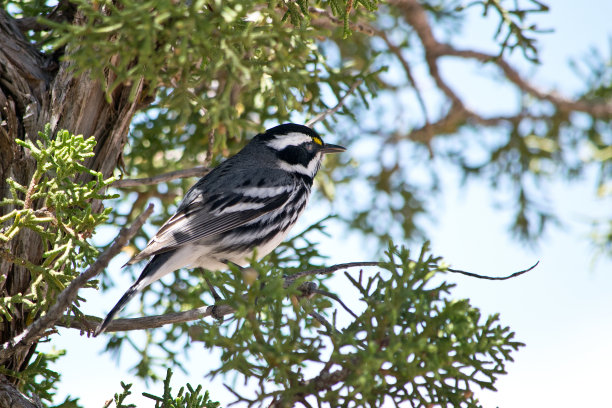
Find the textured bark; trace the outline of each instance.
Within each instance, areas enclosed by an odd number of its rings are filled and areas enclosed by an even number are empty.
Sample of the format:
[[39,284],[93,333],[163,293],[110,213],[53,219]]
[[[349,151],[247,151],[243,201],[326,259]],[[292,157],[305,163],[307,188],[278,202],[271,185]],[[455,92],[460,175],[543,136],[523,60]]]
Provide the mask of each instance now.
[[[8,196],[9,191],[5,181],[9,176],[26,186],[35,170],[35,163],[32,157],[14,142],[15,138],[36,140],[46,123],[50,123],[53,134],[62,128],[87,137],[94,135],[97,141],[96,154],[85,165],[110,177],[120,160],[130,122],[138,107],[138,101],[144,100],[142,93],[143,82],[117,87],[109,103],[99,82],[93,80],[85,73],[76,75],[71,63],[66,60],[60,61],[56,56],[44,55],[25,39],[14,19],[0,8],[0,104],[0,187],[0,200]],[[30,283],[30,273],[24,268],[0,259],[0,274],[7,279],[0,280],[0,296],[9,296],[28,291]],[[13,255],[37,264],[42,261],[42,244],[40,238],[30,231],[24,230],[7,245]],[[21,333],[34,316],[29,316],[21,309],[17,308],[12,314],[12,319],[3,319],[0,325],[0,345]],[[27,365],[36,345],[0,361],[0,366],[17,371],[23,370]],[[79,14],[72,12],[64,17],[78,25]],[[12,377],[0,378],[0,382],[16,385],[18,381]],[[130,100],[129,96],[133,86],[137,87],[134,100]],[[0,207],[0,215],[6,214],[12,208]],[[2,403],[3,387],[0,391],[0,407]],[[96,210],[101,210],[101,204],[97,203]]]
[[38,401],[33,401],[25,397],[9,384],[4,384],[0,383],[0,408],[41,408],[44,406]]

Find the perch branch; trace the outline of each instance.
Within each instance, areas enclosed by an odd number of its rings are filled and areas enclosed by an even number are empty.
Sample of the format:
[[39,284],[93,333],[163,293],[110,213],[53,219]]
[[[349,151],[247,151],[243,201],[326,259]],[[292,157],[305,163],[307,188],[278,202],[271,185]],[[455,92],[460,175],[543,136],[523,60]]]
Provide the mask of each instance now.
[[[212,315],[212,306],[204,306],[192,310],[138,318],[132,318],[116,319],[111,322],[105,332],[115,332],[124,331],[141,330],[161,327],[165,325],[183,323],[201,319]],[[103,320],[96,317],[89,317],[85,319],[80,319],[65,317],[58,325],[68,328],[73,328],[92,333]],[[215,308],[215,316],[224,316],[235,312],[230,306],[224,305],[217,305]]]
[[[234,313],[234,309],[227,305],[217,305],[215,306],[204,306],[191,310],[138,318],[116,319],[109,325],[106,331],[111,332],[141,330],[161,327],[165,325],[189,322],[211,316],[218,318]],[[371,262],[355,262],[338,264],[329,267],[300,272],[285,277],[284,288],[289,287],[297,279],[310,276],[330,274],[339,270],[356,267],[381,266],[383,262]],[[102,320],[96,317],[88,317],[81,319],[66,316],[59,322],[59,326],[78,329],[87,332],[93,332]],[[327,296],[339,302],[351,315],[356,316],[336,295],[316,288],[316,283],[307,282],[298,287],[302,292],[302,296],[307,297],[316,294]],[[446,271],[460,274],[480,279],[493,280],[505,280],[513,278],[533,270],[539,262],[529,268],[515,272],[507,276],[497,277],[476,274],[471,272],[455,269],[447,268]],[[312,315],[316,320],[319,316]],[[437,265],[430,265],[436,268]]]

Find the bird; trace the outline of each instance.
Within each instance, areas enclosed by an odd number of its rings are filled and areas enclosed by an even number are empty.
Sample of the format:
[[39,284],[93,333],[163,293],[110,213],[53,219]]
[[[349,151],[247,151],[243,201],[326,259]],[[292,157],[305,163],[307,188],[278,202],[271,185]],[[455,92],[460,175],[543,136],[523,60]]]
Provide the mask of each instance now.
[[324,155],[346,151],[345,147],[325,143],[316,131],[307,126],[291,123],[285,123],[271,128],[255,136],[236,154],[223,162],[199,180],[188,190],[174,214],[163,224],[144,249],[129,260],[125,265],[131,265],[151,257],[134,284],[128,289],[94,332],[94,336],[103,333],[114,318],[130,300],[146,287],[169,273],[184,267],[195,268],[199,267],[210,271],[227,269],[229,263],[245,267],[255,250],[259,259],[273,251],[283,240],[303,212],[309,199],[314,178],[320,168]]

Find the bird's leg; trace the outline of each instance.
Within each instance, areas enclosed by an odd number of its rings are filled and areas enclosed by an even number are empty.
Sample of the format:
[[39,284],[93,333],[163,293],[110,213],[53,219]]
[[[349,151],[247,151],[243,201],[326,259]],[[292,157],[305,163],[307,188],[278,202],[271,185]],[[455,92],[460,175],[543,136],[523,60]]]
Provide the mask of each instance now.
[[214,305],[207,307],[211,315],[215,320],[223,321],[223,315],[221,315],[217,312],[218,308],[217,307],[217,303],[223,300],[217,291],[215,287],[211,282],[207,274],[207,271],[202,268],[198,268],[202,273],[205,281],[209,289],[214,300]]
[[[211,316],[217,320],[222,321],[224,316],[217,313],[218,308],[217,307],[217,303],[223,300],[210,280],[204,270],[204,278],[207,284],[215,302],[215,304],[209,307],[210,309]],[[228,266],[230,265],[234,266],[243,272],[247,269],[230,261],[224,259],[224,261]]]
[[215,301],[215,303],[216,303],[222,300],[221,296],[218,293],[215,288],[210,281],[207,275],[204,275],[204,278]]

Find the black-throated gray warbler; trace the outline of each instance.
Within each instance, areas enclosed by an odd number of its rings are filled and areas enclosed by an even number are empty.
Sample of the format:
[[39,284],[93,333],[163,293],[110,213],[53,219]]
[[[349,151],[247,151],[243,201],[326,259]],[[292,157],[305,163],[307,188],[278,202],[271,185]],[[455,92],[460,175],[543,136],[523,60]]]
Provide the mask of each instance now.
[[133,264],[153,255],[135,283],[130,287],[96,330],[95,335],[104,332],[117,313],[142,289],[167,274],[183,267],[200,267],[210,270],[224,269],[230,262],[243,267],[256,248],[259,257],[267,255],[280,244],[305,208],[314,178],[320,167],[324,154],[345,151],[344,147],[324,143],[320,136],[313,130],[303,125],[291,124],[282,124],[257,135],[238,153],[221,164],[197,182],[187,193],[174,214],[159,230],[144,250],[133,257],[127,264]]

